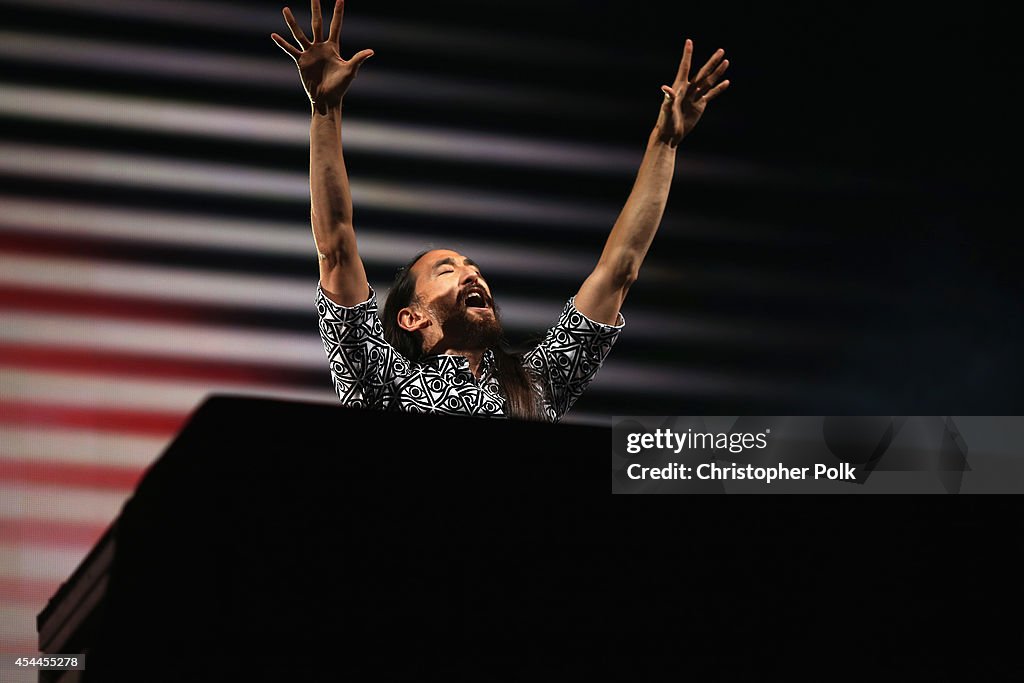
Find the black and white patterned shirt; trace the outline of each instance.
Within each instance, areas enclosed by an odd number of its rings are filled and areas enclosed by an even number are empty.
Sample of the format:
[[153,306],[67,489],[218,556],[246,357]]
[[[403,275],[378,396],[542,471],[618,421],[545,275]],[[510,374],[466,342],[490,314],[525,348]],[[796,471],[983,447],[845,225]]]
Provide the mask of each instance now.
[[[385,340],[373,288],[367,301],[352,307],[341,306],[327,298],[318,282],[316,300],[320,331],[336,391],[344,405],[350,406],[440,414],[504,417],[504,398],[494,375],[495,361],[491,350],[485,351],[479,380],[474,376],[465,357],[453,355],[431,355],[413,364]],[[551,423],[560,420],[592,381],[611,349],[624,325],[621,313],[616,326],[590,320],[576,309],[573,296],[566,304],[557,322],[538,345],[523,356],[523,365],[544,390],[543,413]]]

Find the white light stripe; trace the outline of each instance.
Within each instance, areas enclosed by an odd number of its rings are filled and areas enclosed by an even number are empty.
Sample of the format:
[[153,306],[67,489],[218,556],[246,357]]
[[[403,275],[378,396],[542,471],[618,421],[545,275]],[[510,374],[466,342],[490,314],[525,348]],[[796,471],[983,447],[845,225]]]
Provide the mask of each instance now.
[[51,292],[57,297],[67,294],[90,294],[123,297],[141,297],[157,301],[190,304],[203,304],[260,309],[284,309],[297,312],[312,312],[315,298],[316,278],[312,280],[271,276],[256,276],[150,265],[142,266],[95,260],[51,258],[4,254],[0,266],[0,284],[34,288]]
[[[199,2],[188,0],[105,0],[102,4],[90,0],[5,0],[6,5],[26,5],[35,9],[46,8],[94,14],[124,20],[152,20],[176,25],[200,27],[214,27],[222,31],[251,34],[253,30],[287,32],[280,11],[255,3],[249,3],[244,8],[240,5],[214,2]],[[309,4],[295,3],[293,10],[298,21],[308,24]],[[345,23],[362,23],[366,19],[349,17]],[[330,9],[325,6],[324,15],[329,22]]]
[[[50,235],[108,238],[135,241],[148,244],[219,248],[245,252],[269,252],[289,256],[307,257],[315,264],[314,243],[308,222],[298,221],[291,223],[228,219],[200,214],[182,214],[108,206],[100,208],[94,205],[71,202],[26,199],[11,195],[0,195],[0,229],[21,230]],[[552,253],[494,240],[484,241],[470,240],[440,231],[430,240],[396,230],[359,226],[358,234],[360,256],[366,264],[396,267],[426,248],[449,246],[470,255],[490,272],[520,274],[538,273],[546,277],[582,280],[596,262],[597,257]]]
[[[304,148],[309,146],[309,117],[257,110],[214,106],[158,99],[108,95],[77,91],[36,88],[0,82],[0,113],[68,124],[84,124],[186,135],[288,144]],[[540,140],[531,138],[469,132],[451,129],[403,124],[378,124],[349,116],[345,124],[345,146],[348,151],[364,151],[410,157],[441,159],[489,165],[510,165],[592,172],[636,173],[642,151]],[[713,163],[687,157],[686,172],[693,175]]]
[[[38,639],[36,625],[36,617],[46,604],[27,605],[1,604],[0,609],[0,643],[4,643],[3,650],[7,652],[4,657],[4,661],[0,666],[0,673],[6,683],[37,683],[39,676],[38,670],[15,666],[12,659],[16,655],[32,655],[38,653]],[[5,563],[4,550],[0,547],[0,576],[18,577],[19,575],[2,571]],[[60,585],[60,579],[48,576],[46,580],[53,580],[54,594]],[[16,643],[19,645],[18,649],[8,647]]]
[[128,322],[76,315],[29,314],[17,312],[4,312],[4,324],[0,326],[0,341],[11,343],[65,346],[76,350],[91,349],[155,355],[160,357],[260,364],[282,367],[328,370],[326,355],[315,324],[306,334],[266,332],[256,333],[236,328],[179,324]]
[[[315,259],[313,241],[308,223],[297,221],[293,223],[277,223],[254,220],[235,220],[198,214],[182,214],[108,206],[100,208],[94,205],[56,200],[41,201],[0,194],[3,210],[0,214],[0,227],[9,230],[23,230],[46,235],[104,238],[136,241],[145,244],[204,247],[305,256]],[[360,253],[364,260],[372,263],[379,256],[374,248],[380,241],[360,229]],[[394,252],[403,253],[403,237],[395,236],[398,246]]]
[[[15,546],[8,544],[0,544],[0,576],[15,576],[30,580],[47,581],[51,580],[64,581],[72,574],[91,549],[87,547],[73,546],[50,547],[34,544],[26,544]],[[40,612],[45,605],[40,605]]]
[[210,394],[223,393],[296,401],[336,403],[338,399],[329,387],[326,360],[323,364],[326,389],[320,391],[289,389],[284,387],[249,384],[206,382],[199,380],[186,381],[133,379],[120,376],[92,375],[81,372],[54,372],[18,370],[0,366],[0,400],[111,409],[178,412],[185,414],[197,408]]
[[0,425],[0,469],[4,468],[4,460],[8,458],[37,463],[114,466],[140,470],[154,462],[168,445],[168,439],[161,437],[150,437],[81,429],[57,429],[50,427],[24,428]]
[[[493,31],[450,29],[439,23],[417,24],[377,19],[363,11],[345,15],[345,44],[384,41],[400,44],[408,48],[419,47],[445,50],[446,54],[486,55],[490,58],[500,57],[502,51],[512,52],[517,63],[557,60],[562,63],[573,63],[608,59],[607,54],[585,43],[573,41],[571,35],[560,37],[556,44]],[[180,0],[106,0],[100,4],[92,0],[7,0],[6,4],[24,4],[36,9],[43,7],[82,12],[115,17],[119,20],[141,19],[186,26],[215,27],[218,31],[235,32],[249,36],[275,31],[288,36],[280,11],[256,6],[241,7],[234,4]],[[297,4],[293,9],[297,21],[304,27],[309,24],[309,7],[304,4]],[[616,61],[642,63],[629,53],[615,54]],[[325,22],[329,22],[329,9],[324,8]]]
[[[279,200],[309,204],[309,176],[304,173],[289,173],[247,166],[194,162],[147,156],[85,151],[59,147],[2,143],[0,147],[0,171],[17,176],[59,180],[109,183],[122,186]],[[535,199],[527,196],[465,190],[441,186],[414,188],[401,184],[371,181],[352,182],[350,189],[356,205],[400,212],[453,216],[488,222],[496,219],[513,220],[589,230],[609,230],[620,210],[613,207],[597,208],[563,201]]]
[[[75,67],[98,67],[114,72],[143,74],[152,77],[168,76],[193,78],[198,80],[229,81],[233,78],[236,83],[260,84],[266,87],[292,87],[300,97],[302,90],[293,63],[281,52],[281,59],[273,59],[273,53],[267,58],[238,57],[178,48],[156,48],[138,44],[105,42],[22,32],[0,31],[0,56],[42,64],[69,65]],[[359,85],[365,85],[361,76]]]
[[[221,31],[251,34],[255,30],[268,32],[275,30],[288,34],[280,12],[254,2],[243,8],[239,5],[214,2],[209,3],[186,0],[106,0],[99,4],[93,0],[6,0],[5,5],[27,5],[34,9],[45,8],[87,13],[116,18],[121,21],[143,19],[184,26],[203,27],[215,27]],[[297,3],[293,10],[298,21],[308,23],[309,5]],[[349,17],[346,23],[361,24],[366,19]],[[325,6],[324,14],[329,22],[330,9]]]
[[66,486],[8,484],[3,482],[0,486],[0,518],[7,521],[30,520],[53,522],[67,522],[106,526],[120,514],[121,508],[132,494],[130,490],[117,491],[88,489]]
[[0,171],[14,175],[52,180],[113,183],[117,185],[173,191],[187,191],[209,194],[284,200],[308,201],[308,177],[304,174],[262,170],[252,167],[182,161],[173,159],[88,151],[66,148],[22,145],[5,143],[0,145]]
[[[221,107],[162,99],[125,96],[82,91],[28,87],[12,83],[0,82],[0,113],[58,123],[96,125],[124,129],[297,145],[309,143],[309,116],[286,114],[249,108]],[[346,120],[346,139],[347,149],[373,149],[364,143],[357,132],[365,126],[349,116]],[[388,126],[369,124],[370,128],[381,128],[387,131]]]
[[[0,57],[31,62],[143,75],[148,78],[170,77],[222,83],[256,85],[267,88],[287,89],[294,92],[297,106],[308,102],[298,78],[294,64],[267,36],[267,58],[241,57],[182,48],[156,48],[139,44],[104,42],[21,32],[0,31]],[[490,109],[519,110],[543,106],[561,113],[584,112],[606,114],[622,111],[623,105],[607,98],[599,99],[584,94],[568,95],[564,91],[516,86],[511,84],[449,79],[410,74],[377,68],[362,70],[351,97],[370,97],[401,101],[436,101],[483,105]]]

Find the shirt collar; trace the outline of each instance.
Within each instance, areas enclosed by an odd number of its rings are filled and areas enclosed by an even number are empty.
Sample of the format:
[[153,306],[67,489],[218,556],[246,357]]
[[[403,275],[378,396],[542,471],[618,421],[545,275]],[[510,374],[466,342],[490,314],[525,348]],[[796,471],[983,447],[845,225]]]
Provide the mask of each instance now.
[[[451,370],[460,369],[469,369],[468,359],[461,355],[445,354],[423,356],[419,361],[420,364],[440,370],[451,369]],[[494,372],[496,361],[495,355],[491,349],[487,349],[482,356],[480,379],[482,381],[490,377]]]

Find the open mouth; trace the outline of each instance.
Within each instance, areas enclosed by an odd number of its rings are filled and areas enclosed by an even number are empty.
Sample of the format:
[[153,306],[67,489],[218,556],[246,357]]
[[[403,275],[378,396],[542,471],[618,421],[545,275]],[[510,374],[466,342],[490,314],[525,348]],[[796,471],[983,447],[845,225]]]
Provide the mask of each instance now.
[[482,289],[472,289],[465,296],[465,304],[467,308],[480,308],[485,309],[489,308],[489,303],[486,295]]

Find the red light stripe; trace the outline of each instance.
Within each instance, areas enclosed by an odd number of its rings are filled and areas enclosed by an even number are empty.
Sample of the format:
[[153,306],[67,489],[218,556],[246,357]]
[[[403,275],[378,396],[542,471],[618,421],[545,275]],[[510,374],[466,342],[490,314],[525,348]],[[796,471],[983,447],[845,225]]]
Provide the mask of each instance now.
[[61,581],[54,581],[0,576],[0,601],[7,604],[30,605],[37,606],[41,610],[60,587]]
[[196,359],[179,359],[129,353],[32,344],[0,343],[0,365],[12,367],[69,371],[88,374],[177,379],[197,379],[240,384],[279,384],[292,386],[306,383],[306,373],[244,364]]
[[73,547],[88,548],[96,544],[109,525],[64,521],[54,521],[28,518],[24,519],[0,519],[0,542],[20,545],[27,544],[43,545],[53,547]]
[[184,321],[215,321],[224,317],[217,315],[216,307],[209,305],[194,305],[149,299],[141,297],[119,296],[74,292],[63,290],[50,290],[4,284],[0,286],[0,307],[5,309],[38,312],[66,312],[78,315],[95,315],[114,318],[139,320]]
[[51,462],[43,462],[20,460],[15,457],[8,458],[0,451],[0,482],[57,485],[110,490],[134,490],[145,469],[106,465],[93,465],[66,463],[55,460]]
[[30,227],[23,231],[16,228],[7,228],[0,232],[0,249],[7,252],[30,254],[64,254],[73,255],[78,258],[87,257],[112,256],[126,251],[125,243],[104,244],[105,240],[101,238],[70,235],[51,235],[34,233]]
[[188,414],[174,412],[131,410],[31,403],[11,401],[0,401],[0,424],[41,426],[45,427],[86,428],[104,431],[113,431],[170,437],[176,434],[187,420]]
[[0,641],[0,652],[6,655],[27,656],[35,655],[40,653],[38,646],[38,640],[34,638],[32,639],[20,639],[7,642]]

